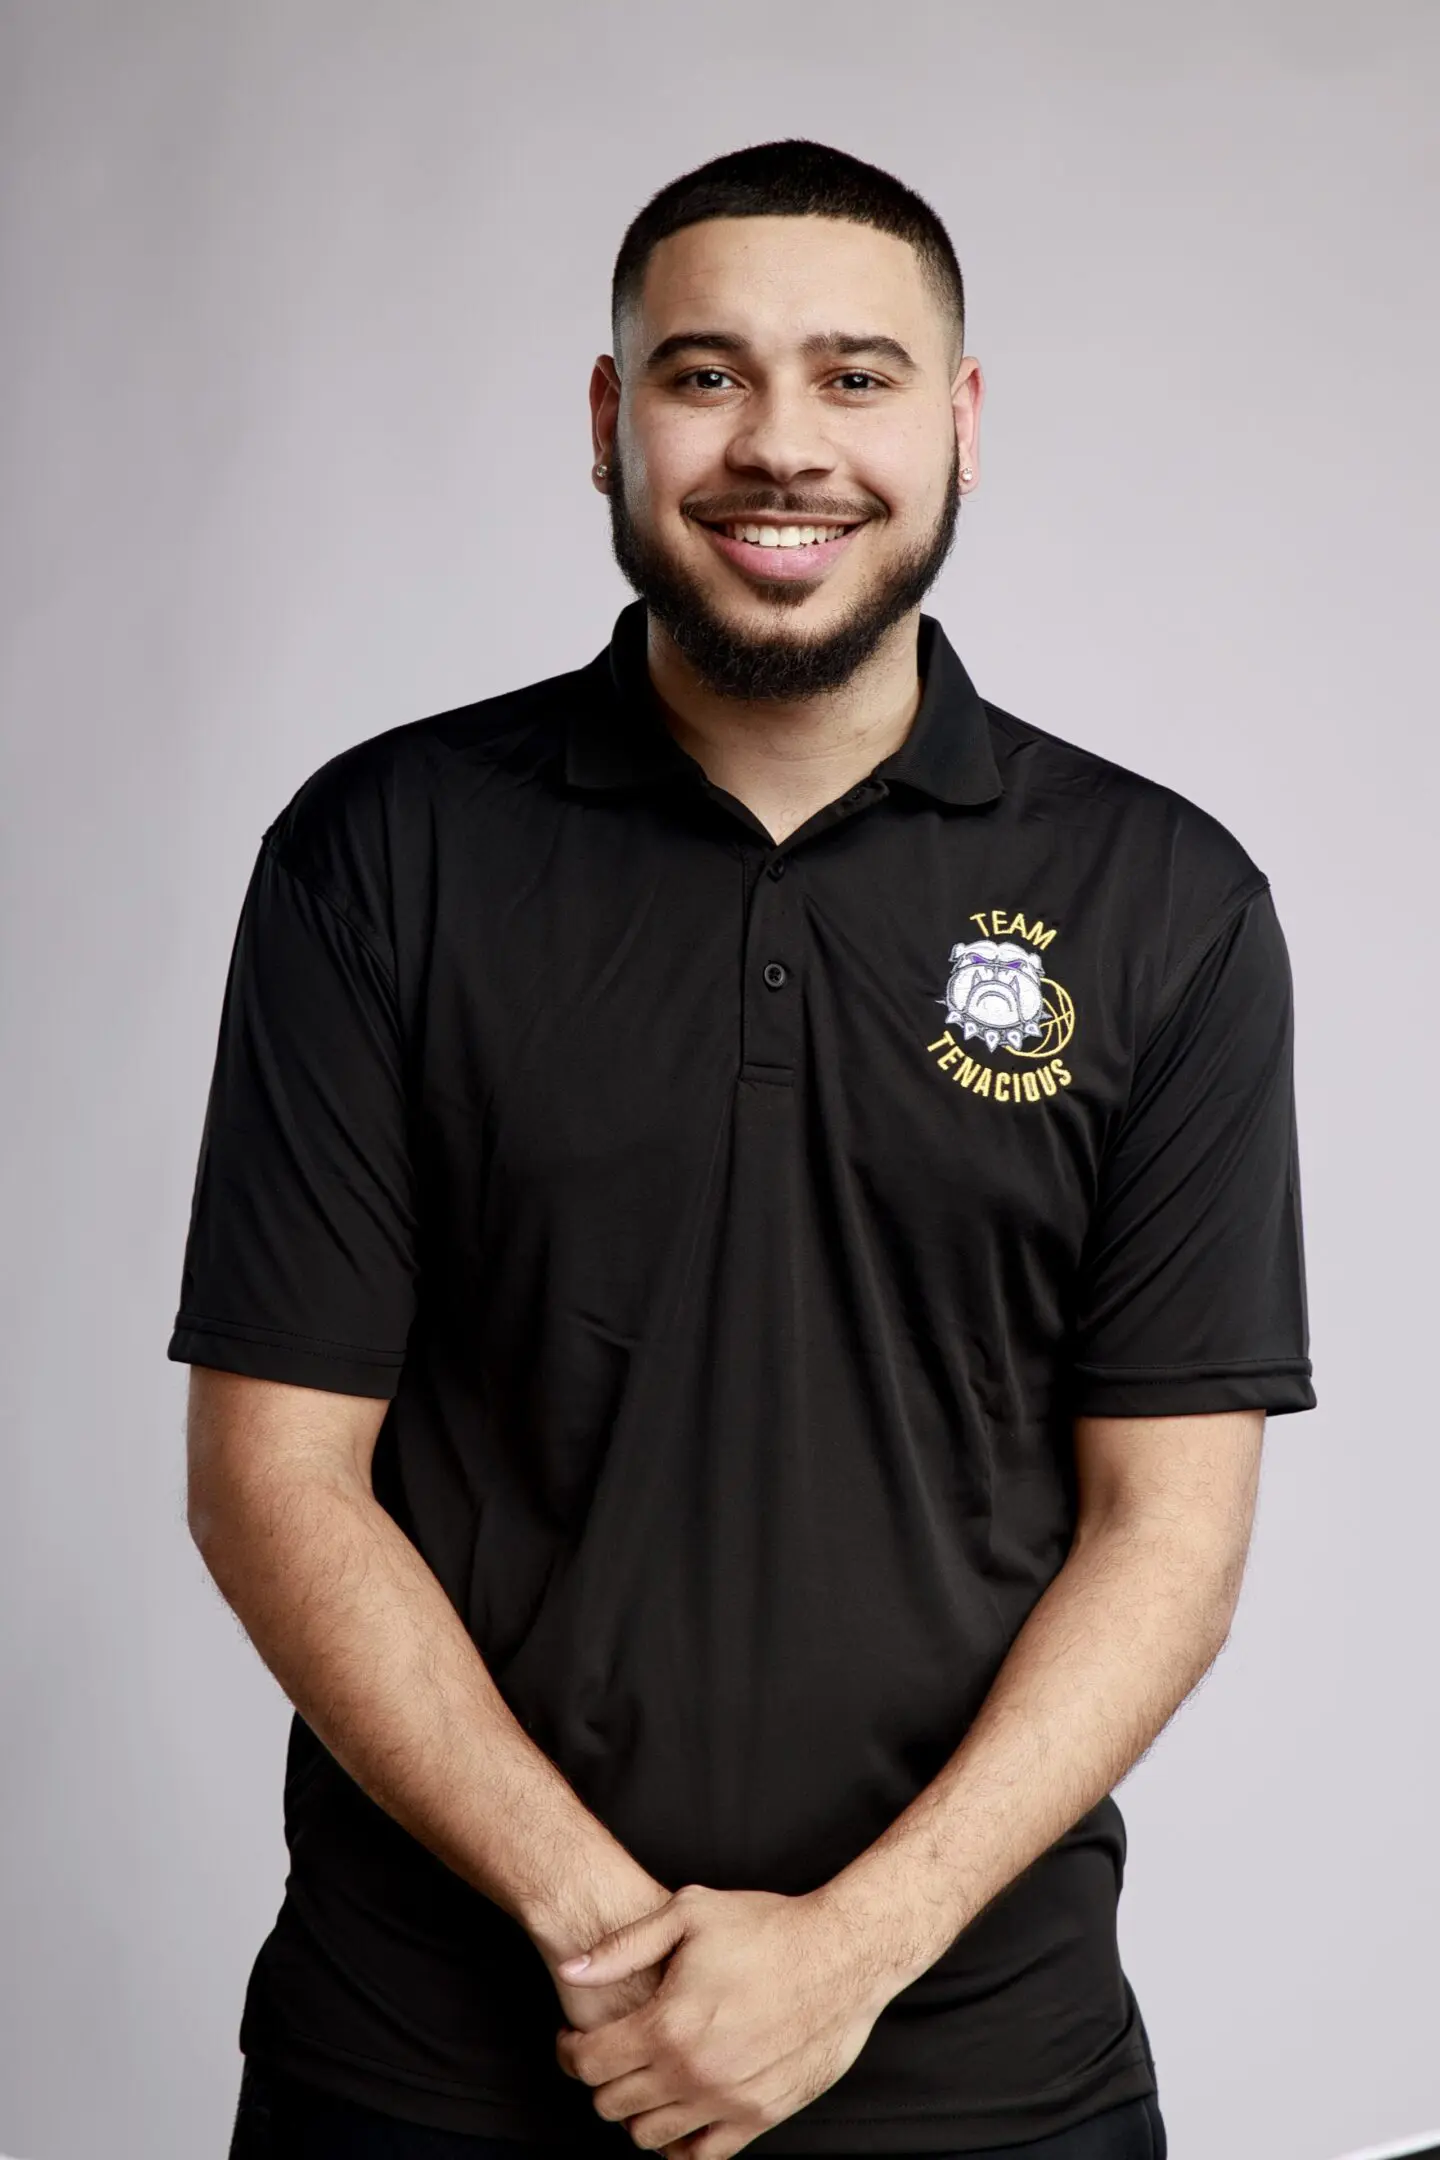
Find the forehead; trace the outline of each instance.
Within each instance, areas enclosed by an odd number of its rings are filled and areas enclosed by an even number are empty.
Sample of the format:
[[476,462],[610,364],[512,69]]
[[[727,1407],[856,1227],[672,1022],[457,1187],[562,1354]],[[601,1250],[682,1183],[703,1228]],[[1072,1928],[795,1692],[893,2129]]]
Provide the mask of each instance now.
[[914,249],[900,238],[851,221],[816,217],[715,218],[684,228],[658,243],[647,262],[641,295],[638,329],[646,350],[661,338],[688,327],[734,330],[758,343],[778,346],[817,330],[862,328],[898,336],[919,361],[943,345],[943,326]]

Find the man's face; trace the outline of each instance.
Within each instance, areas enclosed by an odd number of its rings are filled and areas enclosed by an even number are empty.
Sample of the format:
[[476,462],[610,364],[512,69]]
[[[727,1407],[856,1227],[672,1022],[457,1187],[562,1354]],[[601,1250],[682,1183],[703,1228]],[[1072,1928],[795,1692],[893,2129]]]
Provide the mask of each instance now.
[[[955,539],[962,460],[973,466],[982,384],[973,358],[952,378],[948,325],[907,242],[850,222],[805,216],[707,220],[666,238],[649,258],[640,310],[624,327],[619,386],[602,364],[591,386],[597,428],[614,430],[608,454],[612,544],[621,571],[711,691],[735,699],[797,701],[840,686],[931,587]],[[751,521],[784,540],[813,520],[829,537],[781,547],[735,537],[732,528]],[[851,350],[821,349],[819,339],[859,340]]]

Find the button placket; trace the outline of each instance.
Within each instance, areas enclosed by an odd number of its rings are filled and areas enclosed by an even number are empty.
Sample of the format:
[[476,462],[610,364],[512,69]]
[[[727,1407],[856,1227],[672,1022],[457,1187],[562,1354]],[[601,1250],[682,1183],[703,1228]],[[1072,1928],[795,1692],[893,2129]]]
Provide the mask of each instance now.
[[741,1078],[789,1081],[798,1065],[801,1019],[798,973],[799,894],[795,876],[756,875],[751,883],[744,942],[742,1013]]
[[887,793],[886,784],[870,775],[838,797],[795,835],[784,852],[770,855],[752,874],[744,943],[740,1078],[790,1083],[798,1064],[801,1044],[800,945],[803,923],[795,842],[805,846]]

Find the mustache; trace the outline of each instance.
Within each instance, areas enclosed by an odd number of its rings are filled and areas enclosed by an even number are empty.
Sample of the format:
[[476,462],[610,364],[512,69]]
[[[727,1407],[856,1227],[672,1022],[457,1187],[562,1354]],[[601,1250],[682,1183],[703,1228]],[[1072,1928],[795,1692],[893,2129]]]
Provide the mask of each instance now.
[[708,524],[738,522],[757,517],[780,518],[799,524],[815,521],[854,524],[870,521],[873,511],[840,502],[832,498],[798,506],[786,502],[749,500],[743,503],[722,503],[718,505],[686,505],[684,514],[699,522]]

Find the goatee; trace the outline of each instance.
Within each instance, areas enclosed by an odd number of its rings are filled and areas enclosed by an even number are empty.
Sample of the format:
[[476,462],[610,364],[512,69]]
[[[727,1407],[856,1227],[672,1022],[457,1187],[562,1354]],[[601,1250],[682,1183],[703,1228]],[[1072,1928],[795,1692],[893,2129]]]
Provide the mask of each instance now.
[[[700,581],[691,579],[638,530],[628,512],[622,463],[612,444],[608,495],[613,553],[623,575],[712,694],[740,701],[800,701],[841,687],[870,656],[893,625],[919,604],[934,582],[955,541],[960,503],[958,444],[954,446],[944,505],[930,538],[889,564],[879,582],[852,602],[840,622],[815,638],[739,629],[714,610]],[[775,589],[777,608],[802,604],[803,588],[794,583]]]

